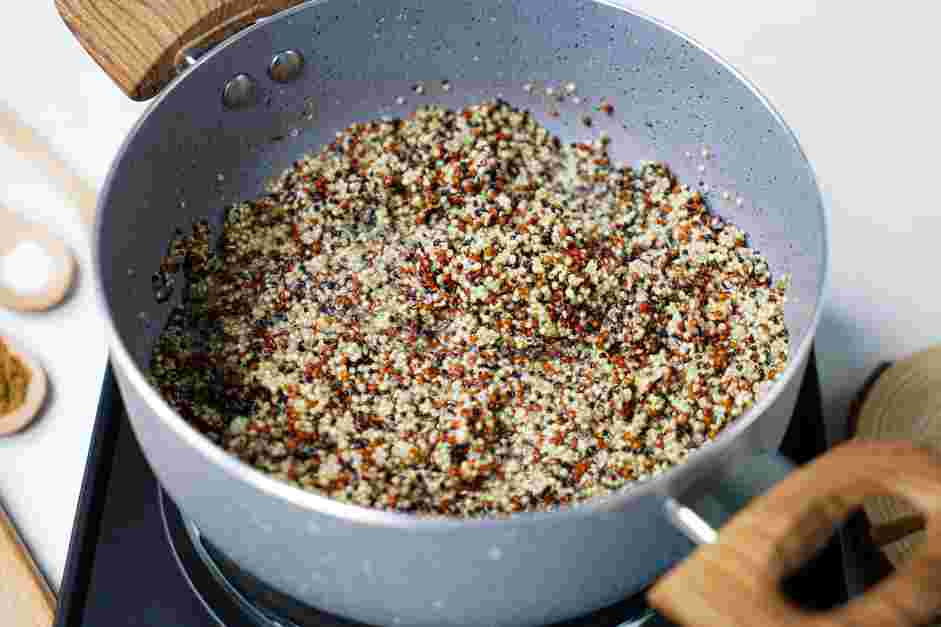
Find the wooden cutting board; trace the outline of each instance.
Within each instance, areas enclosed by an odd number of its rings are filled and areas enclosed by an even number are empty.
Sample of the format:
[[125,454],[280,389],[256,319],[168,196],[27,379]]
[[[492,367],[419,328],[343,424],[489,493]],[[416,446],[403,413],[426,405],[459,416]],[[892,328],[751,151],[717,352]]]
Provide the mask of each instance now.
[[[932,449],[941,455],[941,346],[936,346],[892,364],[885,364],[876,369],[852,406],[850,413],[850,432],[855,438],[864,439],[889,440],[905,439]],[[864,503],[865,512],[873,529],[895,527],[902,538],[884,545],[878,538],[873,538],[890,562],[897,568],[912,557],[924,541],[927,532],[919,529],[919,518],[915,509],[901,498],[886,496],[868,498]],[[941,627],[941,622],[935,622],[936,626]]]

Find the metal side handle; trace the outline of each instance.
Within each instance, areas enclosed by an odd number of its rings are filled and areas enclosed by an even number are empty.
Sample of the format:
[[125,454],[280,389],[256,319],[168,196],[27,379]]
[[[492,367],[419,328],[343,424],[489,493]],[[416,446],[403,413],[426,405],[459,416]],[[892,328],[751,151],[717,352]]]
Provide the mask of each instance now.
[[666,499],[664,506],[666,517],[673,526],[696,545],[713,544],[718,536],[718,530],[737,512],[743,508],[752,500],[786,477],[794,469],[794,465],[780,454],[773,452],[761,452],[747,459],[714,483],[680,500],[670,497]]

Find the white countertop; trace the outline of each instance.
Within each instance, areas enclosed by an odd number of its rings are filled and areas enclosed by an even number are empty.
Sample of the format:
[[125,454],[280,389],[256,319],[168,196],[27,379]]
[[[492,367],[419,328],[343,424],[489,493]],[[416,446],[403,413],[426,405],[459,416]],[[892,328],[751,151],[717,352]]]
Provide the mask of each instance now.
[[[941,291],[931,267],[938,267],[941,209],[926,188],[936,181],[937,146],[941,145],[936,68],[941,46],[934,31],[941,18],[939,3],[903,0],[892,5],[808,0],[742,2],[726,0],[701,3],[684,0],[634,0],[634,6],[671,24],[713,48],[758,84],[797,132],[816,169],[832,213],[834,269],[829,302],[816,344],[831,435],[840,436],[848,401],[875,363],[913,352],[941,340]],[[48,314],[24,315],[0,310],[0,329],[21,339],[44,361],[52,380],[52,401],[42,419],[29,431],[0,441],[0,495],[54,586],[60,582],[106,358],[105,337],[87,272],[88,241],[76,213],[40,175],[0,144],[1,202],[52,226],[78,251],[83,272],[75,295],[62,307]],[[56,15],[52,2],[22,2],[0,41],[0,100],[41,131],[90,180],[100,185],[121,140],[145,107],[127,100],[86,56]]]

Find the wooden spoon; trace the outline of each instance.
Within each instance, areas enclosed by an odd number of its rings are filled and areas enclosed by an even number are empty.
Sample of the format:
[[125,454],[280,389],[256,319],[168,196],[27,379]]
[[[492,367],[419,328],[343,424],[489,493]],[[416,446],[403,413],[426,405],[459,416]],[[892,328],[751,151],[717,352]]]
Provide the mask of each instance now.
[[[0,615],[2,624],[30,627],[50,627],[55,615],[56,599],[21,539],[5,510],[0,504]],[[0,416],[0,436],[10,435],[22,429],[31,422],[41,408],[47,393],[47,376],[41,364],[8,336],[0,336],[10,354],[20,360],[31,374],[24,402],[15,411]]]
[[[43,311],[51,308],[63,301],[74,279],[75,263],[72,253],[63,241],[45,227],[24,219],[16,213],[0,207],[0,256],[8,254],[22,242],[31,240],[41,247],[54,261],[52,274],[39,292],[24,293],[0,286],[0,305],[19,311]],[[91,229],[94,222],[96,206],[96,191],[54,148],[45,138],[19,116],[17,112],[0,101],[0,139],[23,157],[27,159],[58,188],[61,193],[79,210],[79,216],[87,228]]]
[[46,397],[48,386],[46,372],[38,360],[11,338],[5,335],[0,335],[0,339],[6,346],[10,354],[18,359],[30,373],[30,378],[24,402],[15,410],[9,413],[0,415],[0,436],[8,436],[21,430],[29,424],[38,413]]
[[22,157],[26,158],[57,187],[62,194],[79,210],[79,215],[83,223],[90,229],[95,221],[97,194],[95,190],[44,137],[18,115],[19,114],[0,100],[0,139]]
[[30,311],[45,311],[61,303],[69,291],[74,279],[76,264],[73,254],[65,242],[54,234],[46,226],[25,219],[15,212],[0,206],[0,257],[8,255],[21,245],[31,242],[39,246],[50,259],[50,271],[43,285],[34,290],[22,291],[0,283],[0,306],[23,312]]

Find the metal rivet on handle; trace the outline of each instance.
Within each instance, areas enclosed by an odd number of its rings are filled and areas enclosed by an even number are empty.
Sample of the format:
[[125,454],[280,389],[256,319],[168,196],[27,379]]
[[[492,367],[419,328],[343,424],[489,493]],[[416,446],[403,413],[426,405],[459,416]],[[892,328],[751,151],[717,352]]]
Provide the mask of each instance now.
[[223,104],[230,109],[236,109],[248,106],[255,102],[256,92],[255,81],[248,74],[238,74],[227,82],[224,88],[223,95]]
[[278,53],[273,58],[269,67],[269,76],[275,81],[282,83],[286,83],[295,79],[299,76],[304,64],[304,57],[297,51],[288,49]]

